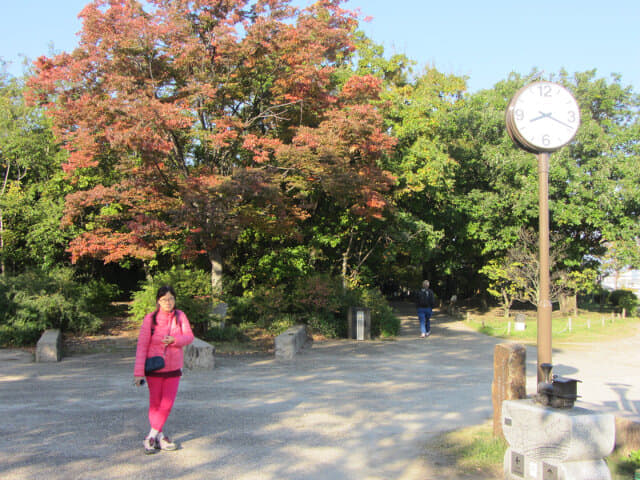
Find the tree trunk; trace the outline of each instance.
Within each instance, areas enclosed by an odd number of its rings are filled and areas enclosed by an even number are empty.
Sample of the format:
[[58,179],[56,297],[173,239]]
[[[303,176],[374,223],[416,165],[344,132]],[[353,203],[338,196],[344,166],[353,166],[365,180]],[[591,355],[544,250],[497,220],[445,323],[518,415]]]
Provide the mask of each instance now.
[[213,297],[218,297],[222,292],[222,279],[223,271],[221,253],[217,250],[210,253],[211,269],[211,282]]
[[510,308],[511,302],[509,301],[508,294],[503,291],[503,299],[504,311],[504,315],[505,319],[509,319]]
[[[3,277],[5,274],[4,236],[4,224],[3,213],[0,209],[0,248],[1,260],[0,264],[1,274]],[[4,175],[3,183],[0,192],[0,197],[4,197],[4,193],[5,193],[8,182],[9,174],[11,166],[11,162],[8,162]]]
[[342,286],[343,290],[347,290],[347,280],[348,258],[349,254],[350,253],[346,252],[342,254],[342,267],[341,271],[342,281]]
[[4,246],[4,233],[3,214],[1,209],[0,212],[0,275],[4,277],[5,275],[5,267]]

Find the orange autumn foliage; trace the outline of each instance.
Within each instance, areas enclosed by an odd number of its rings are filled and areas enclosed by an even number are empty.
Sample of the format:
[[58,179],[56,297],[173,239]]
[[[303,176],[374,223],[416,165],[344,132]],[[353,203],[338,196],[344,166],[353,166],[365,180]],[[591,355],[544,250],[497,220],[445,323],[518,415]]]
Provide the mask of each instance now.
[[382,82],[371,76],[350,78],[344,86],[336,83],[335,73],[353,53],[357,15],[341,8],[341,0],[321,0],[301,11],[285,0],[201,0],[192,3],[173,0],[94,0],[79,13],[83,24],[76,50],[50,58],[42,57],[35,62],[36,75],[29,80],[29,100],[45,107],[54,124],[55,133],[70,154],[64,168],[77,190],[66,198],[65,226],[75,225],[81,231],[68,247],[74,262],[86,255],[114,263],[129,258],[148,260],[171,245],[186,255],[213,254],[231,246],[246,227],[279,234],[294,233],[295,223],[312,215],[311,192],[321,191],[363,215],[381,216],[388,203],[384,197],[395,179],[376,164],[395,144],[384,130],[381,117],[371,102],[377,99]]

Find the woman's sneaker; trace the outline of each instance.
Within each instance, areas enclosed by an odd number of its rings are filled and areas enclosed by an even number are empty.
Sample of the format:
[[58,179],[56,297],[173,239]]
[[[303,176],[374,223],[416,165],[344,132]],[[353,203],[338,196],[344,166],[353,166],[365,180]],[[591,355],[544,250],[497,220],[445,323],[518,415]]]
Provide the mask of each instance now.
[[157,443],[158,443],[154,437],[146,437],[143,441],[144,450],[145,454],[153,454],[157,453],[159,447],[158,447]]
[[161,437],[159,434],[157,438],[156,436],[156,448],[161,450],[170,451],[176,450],[177,448],[176,444],[170,441],[169,438],[163,435]]

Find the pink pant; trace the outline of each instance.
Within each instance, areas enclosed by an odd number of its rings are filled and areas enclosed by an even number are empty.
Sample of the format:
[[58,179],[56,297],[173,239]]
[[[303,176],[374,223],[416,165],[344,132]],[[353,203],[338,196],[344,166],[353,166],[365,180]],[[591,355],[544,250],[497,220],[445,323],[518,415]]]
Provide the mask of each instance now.
[[160,377],[146,377],[149,389],[149,421],[152,428],[161,431],[171,411],[177,394],[180,377],[170,377],[166,378]]

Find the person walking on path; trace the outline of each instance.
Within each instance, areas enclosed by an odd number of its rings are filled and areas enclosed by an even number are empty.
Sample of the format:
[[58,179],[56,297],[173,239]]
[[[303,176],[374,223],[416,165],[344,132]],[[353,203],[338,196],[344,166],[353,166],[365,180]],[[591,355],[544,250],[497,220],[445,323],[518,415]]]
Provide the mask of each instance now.
[[[183,347],[191,343],[194,338],[188,318],[182,311],[175,309],[175,292],[171,286],[159,287],[156,298],[157,303],[155,311],[146,315],[143,320],[138,338],[134,370],[134,384],[141,387],[147,380],[149,392],[149,403],[148,416],[151,429],[143,441],[145,454],[153,454],[160,450],[175,450],[176,446],[163,432],[163,428],[173,406],[177,393],[183,365]],[[160,367],[151,371],[144,364],[152,357],[161,357]]]
[[431,334],[430,323],[433,308],[435,303],[434,298],[434,292],[429,288],[430,284],[429,280],[424,280],[422,284],[422,288],[418,291],[416,304],[418,317],[420,322],[421,336],[422,338],[427,337]]

